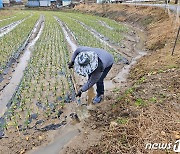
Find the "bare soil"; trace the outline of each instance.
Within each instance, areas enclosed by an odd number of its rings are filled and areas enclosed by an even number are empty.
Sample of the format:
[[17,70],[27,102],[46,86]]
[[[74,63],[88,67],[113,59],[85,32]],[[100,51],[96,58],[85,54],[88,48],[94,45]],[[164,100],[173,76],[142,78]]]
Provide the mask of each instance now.
[[120,86],[111,91],[107,92],[104,102],[97,105],[91,110],[91,117],[85,121],[84,128],[84,133],[82,133],[69,143],[60,153],[97,153],[146,153],[173,153],[173,149],[167,150],[145,150],[145,143],[173,143],[178,139],[180,139],[180,79],[180,40],[178,39],[174,55],[171,55],[172,50],[177,33],[179,16],[178,18],[173,14],[159,8],[137,6],[117,5],[118,4],[111,5],[105,4],[104,6],[95,4],[90,4],[86,5],[82,4],[75,7],[75,11],[92,14],[110,18],[120,22],[131,24],[132,26],[141,28],[147,36],[145,47],[149,54],[139,60],[137,64],[132,68],[127,81]]

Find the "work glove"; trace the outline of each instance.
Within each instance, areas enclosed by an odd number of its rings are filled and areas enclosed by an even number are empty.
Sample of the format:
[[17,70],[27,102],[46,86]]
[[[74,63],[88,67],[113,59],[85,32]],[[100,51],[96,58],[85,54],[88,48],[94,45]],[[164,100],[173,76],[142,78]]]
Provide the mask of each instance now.
[[81,97],[82,93],[82,92],[81,88],[76,95],[76,97]]
[[69,64],[68,62],[68,67],[69,69],[73,68],[74,62],[70,62]]

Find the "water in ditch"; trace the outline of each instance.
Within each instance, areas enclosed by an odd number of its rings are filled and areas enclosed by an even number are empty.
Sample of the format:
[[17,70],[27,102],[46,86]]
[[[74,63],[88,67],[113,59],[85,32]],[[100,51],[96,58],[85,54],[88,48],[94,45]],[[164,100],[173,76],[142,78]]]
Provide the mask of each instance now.
[[61,128],[61,132],[58,134],[56,134],[56,136],[55,140],[47,145],[45,145],[39,148],[37,148],[31,151],[27,152],[29,154],[38,154],[36,153],[41,154],[59,154],[59,150],[60,151],[63,149],[64,145],[65,145],[73,139],[71,138],[73,138],[80,134],[80,130],[79,130],[76,125],[75,127],[71,125],[68,127]]
[[138,60],[139,59],[148,53],[144,51],[143,50],[146,37],[144,32],[137,28],[131,27],[128,25],[126,25],[132,29],[134,29],[139,37],[139,40],[137,44],[136,44],[134,48],[135,52],[137,52],[137,55],[133,58],[132,59],[129,65],[125,65],[119,73],[111,80],[105,81],[105,87],[107,87],[107,89],[112,89],[116,87],[115,83],[122,83],[126,81],[129,73],[132,66],[136,64]]

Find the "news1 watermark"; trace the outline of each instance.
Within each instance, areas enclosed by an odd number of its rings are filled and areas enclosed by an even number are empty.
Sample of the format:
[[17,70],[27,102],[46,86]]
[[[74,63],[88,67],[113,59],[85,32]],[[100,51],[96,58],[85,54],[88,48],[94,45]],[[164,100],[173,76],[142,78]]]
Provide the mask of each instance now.
[[178,140],[177,140],[173,143],[148,143],[145,145],[145,149],[148,150],[173,150],[175,152],[180,152],[180,139]]

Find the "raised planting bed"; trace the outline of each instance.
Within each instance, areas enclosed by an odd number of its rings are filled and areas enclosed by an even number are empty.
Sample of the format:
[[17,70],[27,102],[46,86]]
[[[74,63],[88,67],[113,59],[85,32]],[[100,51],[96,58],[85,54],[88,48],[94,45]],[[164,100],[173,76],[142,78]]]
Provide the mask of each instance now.
[[31,16],[27,17],[27,19],[10,32],[8,33],[4,36],[0,38],[0,47],[1,45],[0,54],[0,74],[2,74],[4,69],[11,58],[14,57],[15,60],[17,58],[15,58],[17,51],[18,53],[19,48],[23,45],[31,31],[39,17],[39,15],[40,14],[36,13]]

